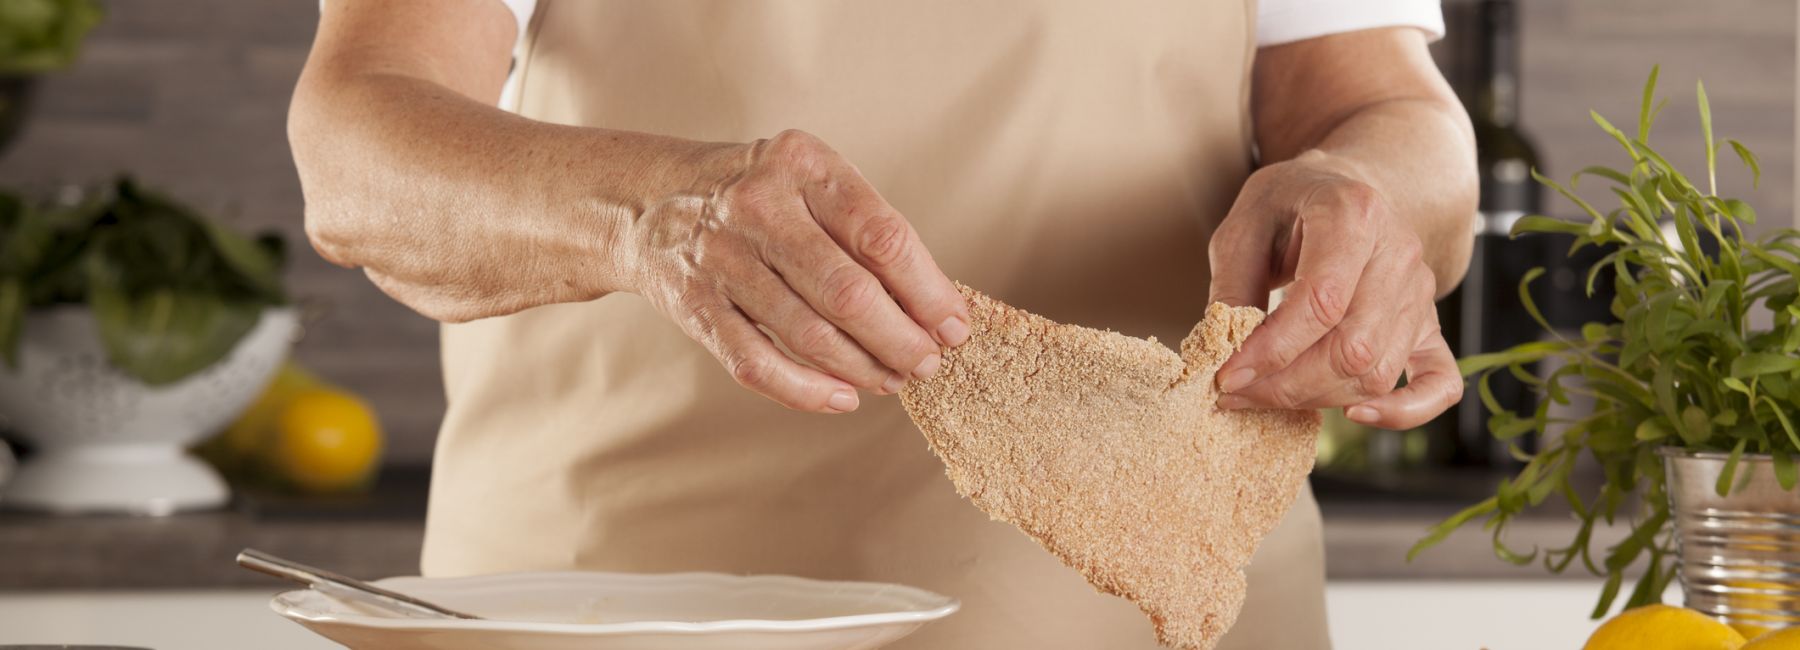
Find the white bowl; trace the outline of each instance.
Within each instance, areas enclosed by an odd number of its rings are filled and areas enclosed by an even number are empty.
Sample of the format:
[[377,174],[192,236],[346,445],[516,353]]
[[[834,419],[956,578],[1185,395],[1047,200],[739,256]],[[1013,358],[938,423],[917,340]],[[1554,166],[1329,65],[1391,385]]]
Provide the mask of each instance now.
[[288,353],[299,322],[293,308],[265,309],[258,322],[225,358],[198,372],[168,385],[149,386],[109,364],[91,311],[81,307],[60,307],[28,313],[20,343],[17,369],[0,366],[0,419],[35,446],[37,453],[19,466],[3,496],[5,506],[60,512],[118,512],[157,514],[222,505],[228,497],[227,488],[214,470],[185,453],[185,447],[216,432],[245,409],[264,388]]
[[884,646],[960,608],[955,598],[896,584],[821,581],[788,576],[737,576],[713,573],[635,574],[589,572],[540,572],[453,578],[396,577],[377,581],[378,585],[478,616],[483,620],[420,619],[389,616],[310,590],[287,591],[272,598],[272,610],[348,648],[393,649],[507,648],[511,650],[867,650]]

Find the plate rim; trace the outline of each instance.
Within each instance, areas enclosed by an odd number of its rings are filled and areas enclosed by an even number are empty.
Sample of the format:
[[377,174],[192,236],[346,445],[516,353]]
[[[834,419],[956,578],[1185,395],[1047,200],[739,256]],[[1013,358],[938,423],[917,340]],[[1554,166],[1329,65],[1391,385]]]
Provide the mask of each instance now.
[[732,574],[717,572],[634,573],[590,571],[529,571],[435,578],[413,575],[376,579],[375,584],[391,587],[393,581],[426,580],[435,582],[473,584],[531,580],[567,580],[575,578],[596,578],[641,582],[676,579],[712,582],[761,582],[804,586],[844,585],[902,591],[920,601],[920,605],[937,604],[928,608],[902,611],[789,620],[755,619],[733,619],[699,622],[673,621],[635,621],[615,623],[573,623],[453,619],[400,618],[303,610],[292,600],[305,593],[317,593],[326,598],[332,597],[312,589],[295,589],[279,592],[268,601],[271,611],[296,622],[322,623],[402,631],[482,631],[592,636],[652,633],[669,634],[712,634],[736,632],[801,632],[833,630],[905,623],[921,624],[944,618],[960,610],[959,599],[909,585],[866,581],[825,580],[780,574]]

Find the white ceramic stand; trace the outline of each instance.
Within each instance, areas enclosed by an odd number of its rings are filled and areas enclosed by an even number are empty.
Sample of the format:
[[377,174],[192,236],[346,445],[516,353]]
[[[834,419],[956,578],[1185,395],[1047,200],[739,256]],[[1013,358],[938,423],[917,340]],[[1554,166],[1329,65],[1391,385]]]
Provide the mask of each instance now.
[[106,512],[147,515],[166,515],[179,511],[214,508],[225,504],[230,492],[220,476],[209,466],[187,454],[180,446],[117,445],[66,449],[35,456],[22,463],[4,493],[3,502],[10,507],[65,513]]

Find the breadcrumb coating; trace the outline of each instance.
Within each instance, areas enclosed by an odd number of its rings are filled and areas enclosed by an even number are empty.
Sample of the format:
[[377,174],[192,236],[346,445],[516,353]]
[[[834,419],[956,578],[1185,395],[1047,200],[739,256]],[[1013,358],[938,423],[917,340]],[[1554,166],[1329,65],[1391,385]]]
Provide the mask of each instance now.
[[1259,309],[1212,304],[1176,354],[1156,341],[1058,323],[1016,308],[959,285],[971,308],[971,338],[946,354],[937,375],[911,383],[900,393],[903,404],[944,464],[957,490],[993,518],[1017,526],[1102,591],[1132,600],[1149,616],[1163,645],[1210,650],[1235,621],[1246,594],[1245,569],[1261,539],[1278,524],[1312,467],[1320,416],[1312,411],[1218,410],[1215,372],[1265,316]]

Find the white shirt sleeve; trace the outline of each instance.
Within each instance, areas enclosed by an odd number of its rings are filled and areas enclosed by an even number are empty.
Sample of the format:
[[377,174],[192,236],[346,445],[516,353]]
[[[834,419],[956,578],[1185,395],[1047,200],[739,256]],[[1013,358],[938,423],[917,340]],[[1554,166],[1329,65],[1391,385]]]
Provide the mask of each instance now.
[[1282,44],[1339,33],[1382,27],[1413,27],[1424,31],[1433,42],[1443,37],[1445,29],[1442,11],[1438,0],[1258,0],[1257,43],[1259,47]]
[[[537,0],[500,0],[513,14],[521,38],[526,27],[535,11]],[[319,0],[320,9],[322,9],[328,0]]]
[[536,8],[537,0],[501,0],[513,14],[517,22],[518,30],[521,38]]
[[[515,58],[518,54],[517,50],[524,39],[525,31],[535,11],[538,0],[499,0],[505,5],[515,18],[517,31],[513,49]],[[516,111],[517,97],[517,70],[509,71],[508,77],[503,87],[502,94],[498,105],[508,110]],[[321,11],[328,0],[319,0]]]

